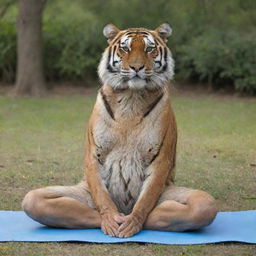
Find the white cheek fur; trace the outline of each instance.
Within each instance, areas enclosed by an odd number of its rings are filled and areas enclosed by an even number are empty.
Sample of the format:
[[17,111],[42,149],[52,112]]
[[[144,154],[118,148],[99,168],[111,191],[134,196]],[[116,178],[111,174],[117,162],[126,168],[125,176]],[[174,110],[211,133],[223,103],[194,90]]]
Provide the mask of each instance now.
[[[120,59],[118,59],[118,63],[113,68],[114,72],[110,72],[107,68],[108,64],[108,47],[104,52],[101,59],[100,63],[98,67],[98,74],[103,84],[107,84],[115,89],[125,89],[129,88],[133,90],[139,90],[147,88],[150,89],[154,89],[161,88],[173,78],[174,74],[174,61],[171,54],[168,49],[167,65],[167,69],[165,72],[161,73],[154,72],[150,78],[150,82],[147,83],[144,79],[133,79],[125,82],[124,78],[121,74],[120,67]],[[155,66],[154,68],[156,72],[159,67]],[[111,59],[110,62],[114,62]]]

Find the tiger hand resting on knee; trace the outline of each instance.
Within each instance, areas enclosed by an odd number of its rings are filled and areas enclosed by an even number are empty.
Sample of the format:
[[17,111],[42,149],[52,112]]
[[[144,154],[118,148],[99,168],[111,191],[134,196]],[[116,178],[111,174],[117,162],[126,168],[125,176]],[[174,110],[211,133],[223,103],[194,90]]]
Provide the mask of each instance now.
[[[98,73],[103,85],[99,92],[88,126],[85,159],[85,174],[84,179],[79,185],[71,187],[50,187],[29,192],[23,202],[23,207],[29,216],[44,224],[52,226],[79,227],[96,227],[100,226],[105,234],[121,237],[127,237],[139,232],[142,228],[181,231],[200,228],[209,224],[214,218],[217,212],[214,199],[206,192],[173,186],[176,151],[177,133],[175,118],[170,105],[169,88],[169,82],[173,76],[174,63],[171,53],[166,44],[168,38],[171,34],[171,27],[167,24],[163,24],[155,30],[150,30],[142,28],[132,28],[125,30],[120,30],[110,23],[105,27],[103,32],[108,41],[109,45],[104,52],[98,68]],[[41,204],[36,203],[40,197]],[[36,206],[31,207],[34,201]]]

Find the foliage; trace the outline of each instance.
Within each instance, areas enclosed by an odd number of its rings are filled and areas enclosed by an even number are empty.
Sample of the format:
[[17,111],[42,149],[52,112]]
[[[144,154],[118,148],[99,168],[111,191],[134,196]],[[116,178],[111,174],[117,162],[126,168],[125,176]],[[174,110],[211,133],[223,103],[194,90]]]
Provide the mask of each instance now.
[[[89,12],[82,10],[79,5],[74,5],[71,13],[76,13],[76,15],[71,18],[67,18],[69,15],[65,9],[61,2],[53,6],[49,5],[49,16],[45,15],[44,27],[43,29],[44,41],[45,65],[47,77],[52,80],[61,79],[84,79],[95,70],[96,67],[99,60],[102,49],[103,38],[102,33],[98,33],[97,30],[100,27],[95,16]],[[55,12],[64,12],[63,16],[57,16],[53,18]]]
[[[96,76],[96,68],[102,52],[107,43],[102,34],[102,27],[108,23],[113,23],[121,28],[142,26],[153,29],[163,22],[169,22],[173,29],[173,35],[168,42],[176,62],[176,79],[186,79],[193,82],[203,81],[216,88],[222,88],[226,83],[233,84],[235,90],[256,93],[255,61],[256,49],[255,43],[256,11],[256,1],[252,0],[243,1],[239,0],[228,1],[224,0],[220,3],[213,0],[189,0],[185,2],[177,0],[161,0],[157,1],[145,0],[111,0],[107,1],[99,0],[92,1],[86,0],[76,0],[71,3],[67,0],[48,1],[44,15],[43,28],[45,72],[48,80],[85,80],[91,75]],[[0,80],[13,81],[15,72],[15,32],[14,23],[17,12],[17,7],[14,3],[5,14],[0,24]]]
[[224,78],[233,78],[236,89],[240,91],[256,92],[256,34],[254,34],[242,39],[237,37],[231,38],[230,44],[230,48],[226,50],[226,58],[223,60],[226,61],[225,69],[219,75]]
[[[52,80],[67,79],[85,79],[89,72],[91,72],[96,67],[99,60],[101,49],[97,43],[94,39],[94,35],[93,31],[86,32],[82,26],[77,26],[77,24],[63,25],[47,23],[44,29],[44,38],[45,42],[44,47],[45,64],[45,68],[48,79]],[[93,35],[88,37],[88,34]]]
[[256,34],[251,34],[249,37],[240,35],[233,33],[221,33],[216,31],[213,31],[202,34],[202,35],[192,39],[189,43],[184,45],[179,48],[179,63],[178,67],[183,76],[188,78],[195,77],[202,81],[208,80],[208,84],[214,82],[220,86],[228,80],[233,80],[236,90],[241,91],[246,91],[252,93],[256,91]]
[[0,21],[0,80],[2,80],[6,82],[10,82],[14,80],[16,65],[16,32],[15,27],[11,24]]

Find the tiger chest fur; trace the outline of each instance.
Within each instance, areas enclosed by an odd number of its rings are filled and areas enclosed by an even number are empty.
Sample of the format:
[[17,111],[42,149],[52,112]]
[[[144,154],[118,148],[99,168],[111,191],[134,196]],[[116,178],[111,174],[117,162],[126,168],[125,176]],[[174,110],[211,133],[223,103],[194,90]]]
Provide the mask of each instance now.
[[[163,107],[166,100],[162,94],[156,96],[151,99],[143,99],[139,93],[127,93],[129,94],[122,93],[115,99],[117,103],[114,107],[113,113],[109,113],[110,109],[106,108],[101,108],[103,112],[100,112],[98,120],[96,121],[93,135],[97,149],[96,156],[99,166],[101,178],[112,199],[115,203],[120,212],[127,214],[130,213],[141,192],[146,181],[150,176],[150,170],[148,167],[158,154],[162,139],[161,128],[159,114]],[[97,101],[98,106],[106,103],[103,95],[99,94]],[[132,109],[136,103],[137,112]],[[150,118],[147,116],[150,109]]]

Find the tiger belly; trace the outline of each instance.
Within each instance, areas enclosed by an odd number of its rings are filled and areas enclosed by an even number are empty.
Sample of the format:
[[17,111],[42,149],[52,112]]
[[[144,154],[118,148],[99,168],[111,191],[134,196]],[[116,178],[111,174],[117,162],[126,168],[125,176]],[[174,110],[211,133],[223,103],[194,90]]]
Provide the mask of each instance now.
[[107,157],[104,165],[101,170],[101,176],[109,192],[112,199],[115,203],[119,211],[125,214],[129,214],[132,210],[134,205],[138,198],[144,181],[146,176],[146,169],[143,165],[142,158],[139,151],[133,150],[133,151],[118,150],[118,149],[111,152]]

